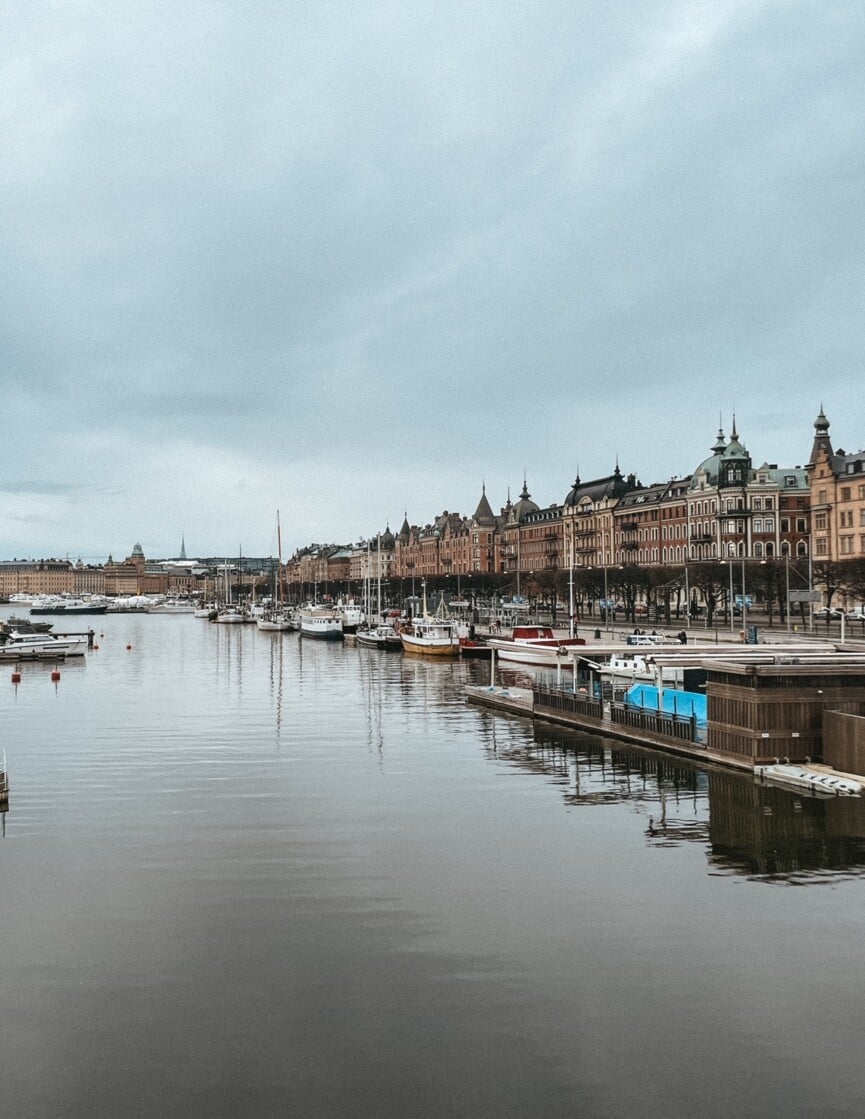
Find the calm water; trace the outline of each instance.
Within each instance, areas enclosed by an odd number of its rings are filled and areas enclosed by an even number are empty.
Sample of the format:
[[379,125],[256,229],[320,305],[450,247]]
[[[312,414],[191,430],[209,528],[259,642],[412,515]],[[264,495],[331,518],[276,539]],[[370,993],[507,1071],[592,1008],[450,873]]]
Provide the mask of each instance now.
[[818,801],[757,787],[738,775],[702,771],[571,734],[492,716],[464,704],[461,686],[488,667],[440,664],[174,616],[90,618],[101,637],[84,664],[65,664],[55,686],[49,666],[25,666],[18,689],[0,668],[0,714],[12,789],[0,843],[1,1105],[4,1114],[29,1117],[452,1116],[704,1117],[861,1117],[865,1110],[862,1038],[865,1031],[865,805],[858,800]]

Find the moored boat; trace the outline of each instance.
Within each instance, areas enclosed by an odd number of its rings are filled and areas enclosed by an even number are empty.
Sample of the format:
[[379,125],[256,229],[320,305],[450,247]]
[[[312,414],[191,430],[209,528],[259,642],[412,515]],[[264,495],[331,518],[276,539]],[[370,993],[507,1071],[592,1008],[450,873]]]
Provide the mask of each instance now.
[[231,604],[226,604],[218,611],[215,621],[220,624],[243,624],[246,619],[242,609],[238,606]]
[[307,607],[300,610],[300,630],[301,636],[327,640],[342,640],[344,635],[342,618],[332,609],[325,607]]
[[423,583],[423,605],[422,614],[400,629],[400,636],[404,651],[408,653],[439,656],[457,656],[459,652],[459,641],[457,631],[457,624],[449,615],[442,599],[435,615],[429,615],[427,608],[426,583]]
[[40,600],[34,602],[29,611],[31,615],[95,615],[106,614],[109,602],[59,596],[46,596]]
[[88,644],[88,635],[78,634],[60,636],[49,633],[22,633],[17,631],[0,634],[0,659],[7,660],[52,659],[86,654]]
[[551,626],[524,625],[514,627],[510,638],[489,638],[488,645],[495,649],[499,660],[504,661],[550,666],[566,662],[569,652],[575,648],[587,644],[583,638],[558,637]]
[[359,645],[378,648],[387,651],[401,651],[403,646],[400,634],[390,625],[383,624],[366,629],[360,628],[356,631],[356,640]]

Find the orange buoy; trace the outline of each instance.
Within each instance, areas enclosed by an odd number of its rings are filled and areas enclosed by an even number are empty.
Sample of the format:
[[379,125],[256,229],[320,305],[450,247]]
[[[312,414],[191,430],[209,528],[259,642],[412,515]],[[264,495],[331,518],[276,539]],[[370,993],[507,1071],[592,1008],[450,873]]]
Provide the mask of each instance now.
[[11,674],[11,682],[17,685],[21,680],[21,673],[16,671]]
[[60,679],[60,672],[57,670],[53,670],[51,673],[51,681],[57,683]]

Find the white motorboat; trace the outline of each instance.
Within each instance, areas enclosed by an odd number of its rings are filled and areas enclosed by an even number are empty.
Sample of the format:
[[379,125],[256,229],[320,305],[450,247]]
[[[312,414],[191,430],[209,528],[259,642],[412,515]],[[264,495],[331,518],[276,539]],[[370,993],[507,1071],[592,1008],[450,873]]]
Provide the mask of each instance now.
[[366,616],[363,609],[352,601],[345,603],[339,602],[335,609],[336,613],[342,618],[343,633],[352,634],[357,632],[359,627],[365,620]]
[[85,634],[60,636],[43,632],[22,633],[16,630],[0,635],[0,659],[7,660],[52,659],[86,654],[89,637]]
[[572,649],[586,645],[585,640],[581,638],[558,637],[551,626],[524,625],[514,627],[510,638],[491,637],[486,644],[495,649],[499,660],[505,661],[554,667],[559,664],[566,664],[568,656]]
[[196,606],[194,602],[187,599],[163,599],[148,607],[147,613],[178,614],[194,614],[196,610]]

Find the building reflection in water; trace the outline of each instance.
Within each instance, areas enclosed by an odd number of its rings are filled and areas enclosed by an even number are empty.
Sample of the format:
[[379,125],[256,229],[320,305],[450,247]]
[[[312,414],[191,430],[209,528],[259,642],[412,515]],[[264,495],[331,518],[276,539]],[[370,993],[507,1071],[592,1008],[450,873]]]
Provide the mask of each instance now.
[[819,797],[755,782],[749,774],[717,769],[707,770],[654,752],[622,748],[608,740],[546,725],[489,717],[484,746],[491,757],[544,777],[561,787],[565,805],[582,808],[627,800],[646,818],[645,842],[659,848],[697,842],[705,848],[709,872],[747,875],[758,881],[805,883],[865,874],[865,797]]

